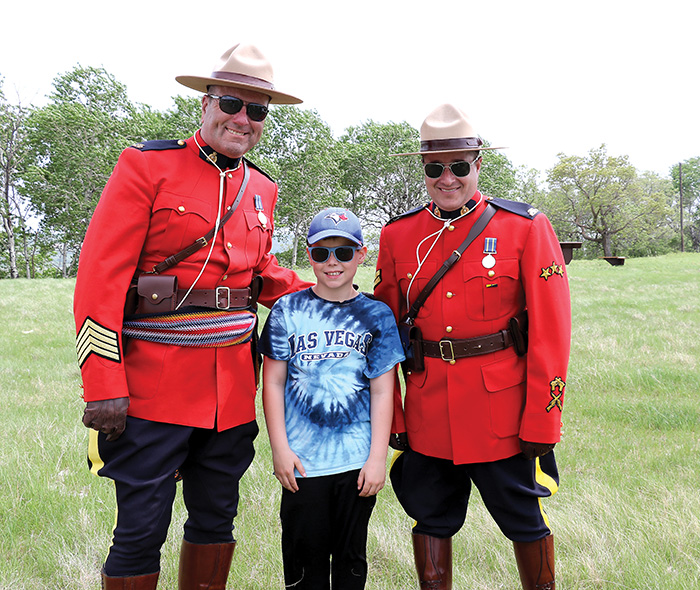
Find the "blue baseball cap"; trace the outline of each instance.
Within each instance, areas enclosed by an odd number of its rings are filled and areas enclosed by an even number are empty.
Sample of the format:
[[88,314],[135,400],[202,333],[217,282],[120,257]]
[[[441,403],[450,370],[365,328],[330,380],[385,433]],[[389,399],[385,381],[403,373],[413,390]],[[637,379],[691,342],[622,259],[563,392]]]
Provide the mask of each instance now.
[[307,244],[313,244],[325,238],[338,237],[343,237],[348,239],[355,243],[359,246],[363,246],[363,239],[361,227],[359,220],[355,214],[348,210],[343,208],[332,207],[324,209],[315,216],[311,222],[307,237]]

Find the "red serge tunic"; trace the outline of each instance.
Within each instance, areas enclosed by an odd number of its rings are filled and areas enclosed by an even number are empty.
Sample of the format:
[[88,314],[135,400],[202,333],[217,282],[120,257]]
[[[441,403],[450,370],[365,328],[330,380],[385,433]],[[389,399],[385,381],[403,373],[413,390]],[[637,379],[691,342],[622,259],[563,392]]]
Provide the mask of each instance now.
[[[501,204],[492,220],[438,284],[415,319],[424,340],[463,339],[493,334],[508,327],[508,320],[527,307],[529,319],[529,352],[518,358],[513,347],[479,356],[458,359],[452,364],[439,358],[425,358],[425,370],[407,375],[404,403],[397,383],[393,432],[407,432],[411,448],[425,455],[452,460],[455,464],[494,461],[520,453],[518,437],[530,442],[553,443],[560,441],[561,415],[570,345],[571,318],[568,282],[563,255],[556,236],[546,216],[522,203],[494,200]],[[426,209],[401,216],[382,229],[374,294],[390,306],[398,320],[407,312],[406,293],[411,279],[410,304],[451,253],[458,248],[486,205],[485,199],[467,216],[453,221],[437,219]],[[484,262],[487,238],[495,238],[494,266]],[[445,229],[418,272],[418,256],[422,261],[443,225]]]
[[[129,415],[147,420],[222,430],[254,420],[256,387],[249,343],[219,348],[191,348],[130,339],[126,351],[121,336],[125,296],[136,269],[149,272],[155,264],[185,248],[215,226],[220,185],[220,170],[202,156],[194,138],[178,142],[153,142],[128,148],[122,153],[91,220],[81,251],[74,301],[74,312],[82,353],[81,368],[85,401],[130,397]],[[249,184],[235,213],[218,234],[209,262],[195,289],[211,289],[221,286],[237,289],[248,287],[255,273],[264,276],[264,285],[258,301],[269,308],[280,296],[310,286],[290,270],[281,268],[270,251],[273,228],[273,210],[279,193],[275,183],[251,166]],[[164,273],[177,275],[179,289],[189,288],[201,270],[210,249],[208,245]],[[243,165],[225,173],[223,191],[223,212],[234,201],[243,180]],[[206,145],[197,134],[200,145]]]

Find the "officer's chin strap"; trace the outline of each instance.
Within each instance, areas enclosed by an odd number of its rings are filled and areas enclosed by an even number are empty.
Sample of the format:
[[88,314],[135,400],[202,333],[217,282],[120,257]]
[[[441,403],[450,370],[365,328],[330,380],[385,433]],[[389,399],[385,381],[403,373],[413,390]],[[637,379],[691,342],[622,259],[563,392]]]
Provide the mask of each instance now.
[[[449,228],[451,224],[469,214],[480,204],[483,199],[481,194],[479,200],[469,209],[456,218],[444,220],[443,226],[437,231],[423,239],[418,245],[416,249],[416,257],[418,266],[409,283],[406,294],[406,306],[409,310],[411,306],[410,299],[410,293],[413,283],[418,275],[423,265],[434,248],[445,230]],[[420,249],[424,242],[428,240],[435,235],[435,239],[421,261],[420,256]],[[436,220],[443,221],[440,217],[436,216],[430,208],[426,209]]]
[[[199,273],[188,290],[186,294],[181,300],[176,307],[176,311],[187,298],[198,282],[207,266],[213,251],[215,243],[217,238],[221,220],[223,198],[226,172],[219,167],[213,160],[207,158],[219,171],[220,180],[219,187],[217,214],[214,230],[214,236],[211,241],[210,248],[204,263]],[[194,139],[201,152],[206,154],[197,140],[196,133]]]

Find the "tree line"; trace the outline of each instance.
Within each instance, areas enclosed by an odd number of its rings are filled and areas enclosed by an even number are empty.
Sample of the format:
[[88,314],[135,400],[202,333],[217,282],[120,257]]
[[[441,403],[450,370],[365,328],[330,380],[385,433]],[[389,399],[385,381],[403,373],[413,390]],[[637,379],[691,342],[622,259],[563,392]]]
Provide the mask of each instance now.
[[[163,112],[129,100],[126,87],[103,68],[78,67],[55,78],[45,107],[9,103],[5,96],[0,74],[0,215],[4,229],[0,234],[0,278],[74,277],[83,238],[95,206],[122,149],[145,140],[189,138],[200,125],[201,99],[173,96],[173,106]],[[293,267],[304,264],[305,235],[312,215],[325,206],[347,206],[363,220],[371,252],[375,248],[381,226],[392,217],[428,201],[419,157],[390,157],[394,153],[417,151],[419,132],[406,123],[380,123],[370,120],[348,128],[338,139],[317,111],[288,106],[273,106],[262,139],[248,157],[275,178],[280,188],[276,217],[277,250],[281,262]],[[484,194],[528,202],[548,214],[561,241],[579,241],[584,244],[578,256],[649,256],[679,250],[681,242],[680,179],[682,175],[684,249],[700,252],[700,156],[671,168],[667,177],[633,168],[627,156],[612,156],[603,144],[582,156],[559,154],[557,164],[547,171],[514,167],[504,153],[486,151],[479,184]]]

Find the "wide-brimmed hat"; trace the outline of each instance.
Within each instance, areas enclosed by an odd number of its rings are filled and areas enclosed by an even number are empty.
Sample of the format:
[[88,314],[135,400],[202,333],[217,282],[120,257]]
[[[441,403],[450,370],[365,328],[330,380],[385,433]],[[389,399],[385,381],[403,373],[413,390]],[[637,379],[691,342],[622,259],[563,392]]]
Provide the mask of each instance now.
[[259,92],[270,97],[270,102],[274,104],[300,104],[302,100],[291,95],[277,91],[273,83],[273,68],[267,59],[257,47],[251,44],[239,43],[227,50],[221,57],[219,62],[210,76],[176,76],[176,81],[185,86],[206,94],[208,86],[214,85],[238,88]]
[[467,115],[459,108],[451,104],[446,103],[435,108],[425,119],[420,130],[420,151],[407,153],[391,154],[393,156],[434,154],[467,151],[474,151],[504,149],[500,147],[486,147],[483,141],[476,133]]

